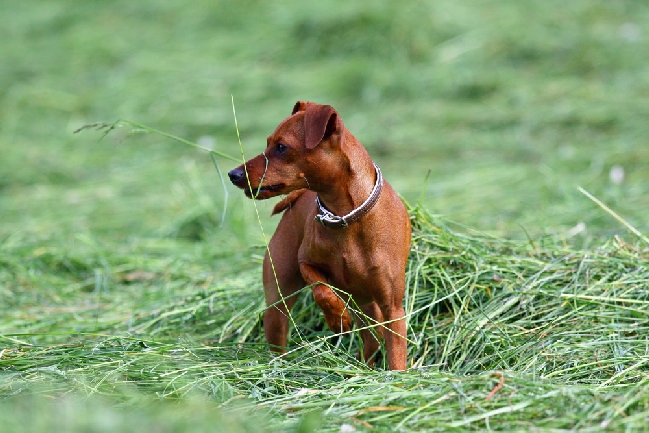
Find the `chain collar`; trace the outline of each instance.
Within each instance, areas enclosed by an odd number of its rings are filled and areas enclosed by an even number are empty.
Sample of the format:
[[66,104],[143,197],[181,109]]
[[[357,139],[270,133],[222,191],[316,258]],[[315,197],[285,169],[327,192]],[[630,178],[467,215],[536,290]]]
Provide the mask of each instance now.
[[377,165],[373,163],[376,173],[376,182],[372,191],[368,198],[357,208],[353,210],[346,215],[342,216],[333,215],[321,202],[318,196],[316,194],[316,202],[319,212],[314,219],[317,222],[328,228],[345,228],[351,223],[359,219],[367,213],[374,207],[378,200],[382,191],[383,181],[381,171]]

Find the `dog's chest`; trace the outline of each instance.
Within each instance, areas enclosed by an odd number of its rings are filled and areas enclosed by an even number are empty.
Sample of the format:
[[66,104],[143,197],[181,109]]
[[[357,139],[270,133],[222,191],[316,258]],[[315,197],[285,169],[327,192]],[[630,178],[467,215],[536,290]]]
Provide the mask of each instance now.
[[345,239],[336,237],[316,235],[305,240],[304,251],[306,261],[326,275],[329,283],[347,292],[360,303],[368,296],[367,288],[373,285],[379,266],[373,255],[372,250],[363,245],[357,238],[351,238],[358,242],[352,242],[349,238]]

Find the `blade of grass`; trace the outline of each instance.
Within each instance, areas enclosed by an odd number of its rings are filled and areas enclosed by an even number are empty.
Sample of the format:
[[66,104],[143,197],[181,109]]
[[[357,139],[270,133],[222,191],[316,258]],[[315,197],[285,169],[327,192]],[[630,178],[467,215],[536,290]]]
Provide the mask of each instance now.
[[645,236],[638,230],[630,224],[606,205],[588,192],[582,187],[578,187],[578,190],[610,215],[623,225],[631,232],[646,243],[649,246],[649,239]]

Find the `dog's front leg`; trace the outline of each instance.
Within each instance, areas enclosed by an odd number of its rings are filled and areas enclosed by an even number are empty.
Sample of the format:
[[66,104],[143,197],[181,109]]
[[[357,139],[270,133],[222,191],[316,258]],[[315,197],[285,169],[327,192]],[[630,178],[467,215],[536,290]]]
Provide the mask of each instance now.
[[322,310],[329,329],[335,333],[347,332],[351,330],[352,321],[350,313],[344,301],[338,296],[334,292],[330,287],[322,283],[327,283],[326,277],[317,269],[310,265],[302,263],[300,265],[300,271],[307,284],[312,285],[312,292],[316,303]]
[[289,317],[290,311],[296,301],[297,297],[292,295],[305,285],[299,273],[298,265],[282,259],[287,256],[281,254],[281,250],[277,250],[277,242],[274,235],[269,247],[276,260],[276,271],[272,266],[269,253],[265,255],[263,266],[263,282],[267,308],[264,313],[263,325],[266,339],[272,351],[282,353],[286,351],[289,323]]

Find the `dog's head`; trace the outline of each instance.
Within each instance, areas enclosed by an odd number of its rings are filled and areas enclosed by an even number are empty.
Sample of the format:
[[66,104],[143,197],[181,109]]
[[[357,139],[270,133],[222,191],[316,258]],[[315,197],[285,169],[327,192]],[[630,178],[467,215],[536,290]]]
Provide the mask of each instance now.
[[267,137],[267,146],[264,152],[229,172],[229,177],[233,184],[242,189],[249,198],[265,199],[290,192],[297,189],[306,188],[317,190],[324,182],[330,181],[327,177],[335,174],[336,170],[323,168],[339,164],[340,147],[344,137],[344,126],[338,114],[332,106],[299,101],[295,105],[291,115],[280,123],[274,132]]

